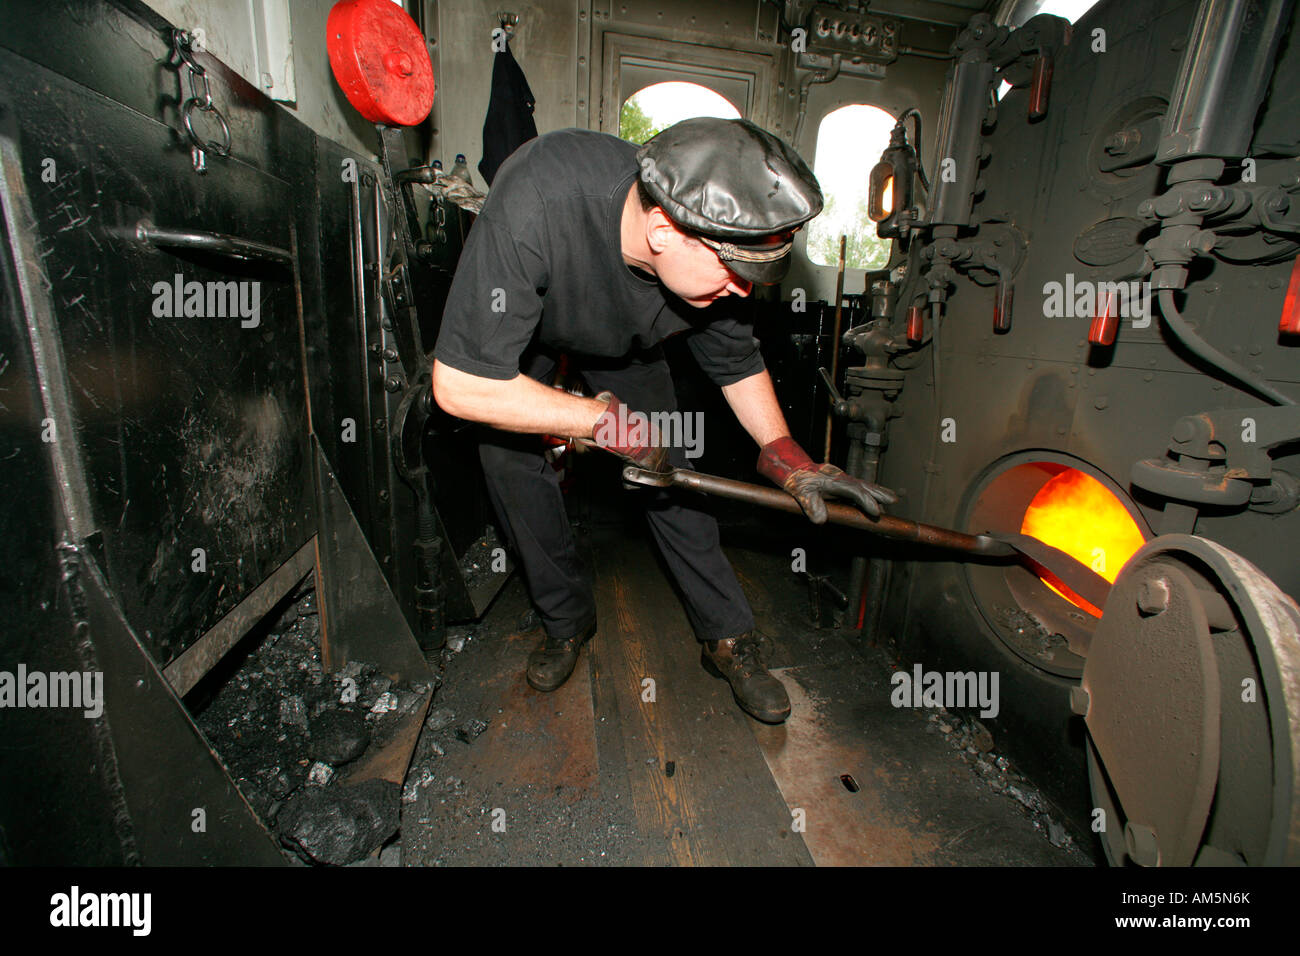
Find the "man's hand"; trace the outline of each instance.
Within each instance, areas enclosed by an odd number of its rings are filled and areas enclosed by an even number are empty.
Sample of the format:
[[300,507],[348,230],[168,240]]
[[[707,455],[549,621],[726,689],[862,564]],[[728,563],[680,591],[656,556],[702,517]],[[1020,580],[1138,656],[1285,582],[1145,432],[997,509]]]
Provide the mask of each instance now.
[[641,469],[661,473],[671,470],[668,460],[668,448],[652,444],[651,426],[647,416],[632,412],[609,391],[598,393],[595,399],[607,403],[607,408],[598,418],[593,428],[592,444],[616,455]]
[[795,497],[807,517],[815,524],[824,524],[828,518],[824,497],[831,496],[847,498],[874,519],[882,514],[880,505],[897,503],[897,497],[886,488],[848,475],[832,464],[816,464],[795,441],[787,435],[762,446],[756,470]]

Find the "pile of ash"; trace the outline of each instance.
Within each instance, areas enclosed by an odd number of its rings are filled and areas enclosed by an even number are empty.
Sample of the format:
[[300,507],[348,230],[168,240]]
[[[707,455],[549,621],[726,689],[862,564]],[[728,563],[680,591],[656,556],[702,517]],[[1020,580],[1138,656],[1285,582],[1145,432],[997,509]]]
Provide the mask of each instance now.
[[1064,826],[1050,815],[1050,806],[1038,790],[1016,771],[1007,758],[996,753],[992,734],[982,722],[972,716],[956,713],[940,706],[935,713],[928,714],[926,730],[943,736],[954,749],[960,752],[966,763],[989,788],[1016,801],[1031,818],[1034,826],[1057,848],[1069,847],[1074,841]]
[[363,861],[396,835],[399,823],[400,787],[383,780],[342,783],[349,769],[370,750],[381,747],[409,713],[422,706],[430,686],[396,684],[373,665],[353,660],[335,674],[324,675],[320,654],[314,573],[310,575],[186,698],[197,723],[252,808],[289,850],[308,863],[344,865]]

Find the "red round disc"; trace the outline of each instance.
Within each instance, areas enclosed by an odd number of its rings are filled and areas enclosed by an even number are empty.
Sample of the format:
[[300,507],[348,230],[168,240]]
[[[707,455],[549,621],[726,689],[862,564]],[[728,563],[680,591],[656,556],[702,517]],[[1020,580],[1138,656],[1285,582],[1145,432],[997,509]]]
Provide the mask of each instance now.
[[395,126],[410,126],[421,122],[430,112],[434,96],[435,84],[425,39],[411,18],[393,0],[342,0],[331,9],[327,21],[327,47],[333,73],[349,101],[368,121]]

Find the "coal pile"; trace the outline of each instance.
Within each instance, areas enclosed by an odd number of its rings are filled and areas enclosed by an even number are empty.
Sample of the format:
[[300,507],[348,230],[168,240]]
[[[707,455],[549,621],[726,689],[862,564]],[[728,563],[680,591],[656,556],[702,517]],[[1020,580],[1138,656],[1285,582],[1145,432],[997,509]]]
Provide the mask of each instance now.
[[399,828],[398,785],[372,778],[360,784],[345,787],[309,786],[292,795],[278,815],[277,828],[282,841],[313,862],[342,865],[360,862],[389,839]]
[[[401,796],[402,803],[413,804],[440,779],[435,763],[457,740],[461,744],[470,745],[488,728],[488,722],[475,718],[462,718],[448,707],[438,705],[437,697],[427,713]],[[448,666],[480,633],[480,625],[458,625],[447,628],[445,643],[436,658],[427,661],[435,674],[435,688],[440,687]],[[448,778],[445,782],[450,785],[454,778]]]
[[285,847],[307,863],[342,865],[359,863],[391,840],[398,831],[401,788],[384,780],[344,783],[348,770],[372,748],[381,748],[406,715],[423,705],[429,686],[396,684],[372,665],[354,659],[333,675],[324,674],[321,660],[314,574],[309,574],[187,698],[197,723],[257,815],[275,832]]
[[460,569],[468,589],[473,592],[484,587],[494,588],[500,581],[500,575],[508,569],[504,557],[505,551],[494,526],[488,525],[481,536],[467,548],[460,562]]

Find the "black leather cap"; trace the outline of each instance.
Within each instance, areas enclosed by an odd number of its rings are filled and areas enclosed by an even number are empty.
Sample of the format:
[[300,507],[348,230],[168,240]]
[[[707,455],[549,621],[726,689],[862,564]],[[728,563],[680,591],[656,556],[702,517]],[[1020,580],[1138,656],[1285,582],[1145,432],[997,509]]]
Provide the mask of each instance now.
[[650,195],[676,224],[699,234],[735,274],[757,283],[775,283],[784,277],[789,267],[793,232],[821,212],[824,200],[815,176],[798,155],[782,141],[751,122],[743,119],[693,118],[675,124],[649,140],[637,153],[642,179]]

